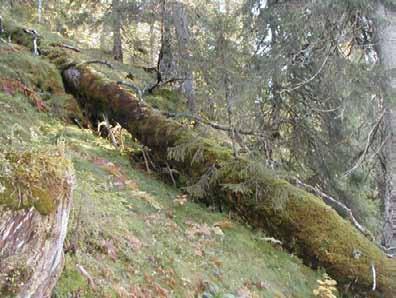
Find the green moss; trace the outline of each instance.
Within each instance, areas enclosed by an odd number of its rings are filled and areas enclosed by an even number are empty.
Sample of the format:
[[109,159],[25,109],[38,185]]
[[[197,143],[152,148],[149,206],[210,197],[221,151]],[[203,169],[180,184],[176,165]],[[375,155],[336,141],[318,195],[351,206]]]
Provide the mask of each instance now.
[[46,102],[47,106],[49,107],[51,112],[59,119],[61,119],[67,122],[70,122],[75,119],[82,124],[86,124],[85,118],[77,101],[73,96],[66,94],[55,96],[51,96]]
[[49,214],[55,210],[55,202],[54,193],[50,193],[48,190],[44,190],[39,188],[33,188],[32,191],[32,197],[35,198],[33,205],[37,211],[41,213],[42,214]]
[[30,52],[21,51],[19,52],[8,52],[0,54],[0,79],[17,80],[30,88],[37,89],[44,92],[57,93],[63,92],[63,84],[61,76],[55,66],[51,64],[43,58],[32,56]]
[[[286,181],[277,178],[261,169],[251,161],[239,159],[224,165],[217,171],[216,180],[225,184],[220,185],[221,193],[217,188],[217,194],[223,193],[223,202],[227,202],[229,207],[237,212],[253,226],[262,228],[269,232],[276,237],[283,240],[286,246],[297,253],[305,260],[307,264],[323,266],[338,281],[342,284],[353,283],[359,280],[359,291],[368,291],[372,285],[371,263],[375,265],[379,273],[377,283],[385,297],[392,297],[396,290],[391,280],[396,276],[395,264],[394,260],[387,259],[381,250],[369,240],[359,233],[350,223],[343,219],[320,199],[291,185]],[[357,258],[355,252],[360,254]],[[235,186],[230,189],[230,184]]]
[[49,152],[44,153],[36,152],[14,152],[5,154],[2,160],[3,172],[0,177],[1,190],[0,197],[0,204],[8,208],[16,210],[29,208],[33,206],[42,214],[46,215],[54,211],[56,206],[56,200],[61,196],[64,189],[64,182],[65,176],[70,168],[70,164],[63,157],[55,156],[51,156]]
[[186,104],[187,100],[180,92],[172,90],[166,89],[159,89],[154,91],[154,93],[145,97],[145,101],[155,108],[156,108],[162,111],[173,112],[182,112],[186,110]]
[[25,46],[31,49],[33,48],[32,36],[25,32],[23,30],[21,26],[15,22],[7,18],[3,20],[4,31],[1,35],[2,38],[8,39],[9,35],[11,38],[12,42]]

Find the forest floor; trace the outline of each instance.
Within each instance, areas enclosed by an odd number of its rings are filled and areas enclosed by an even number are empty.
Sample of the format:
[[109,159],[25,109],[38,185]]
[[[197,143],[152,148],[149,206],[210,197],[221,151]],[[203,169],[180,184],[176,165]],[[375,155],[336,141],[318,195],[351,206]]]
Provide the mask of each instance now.
[[[67,95],[46,90],[45,74],[50,67],[44,58],[32,56],[29,50],[19,47],[10,50],[7,46],[0,46],[0,126],[0,149],[4,151],[15,150],[48,150],[61,146],[73,162],[76,174],[76,186],[68,234],[65,244],[66,260],[64,270],[52,297],[259,297],[311,297],[323,272],[313,270],[303,265],[298,258],[283,251],[280,247],[265,240],[265,235],[248,227],[229,216],[192,201],[179,190],[161,181],[159,177],[146,171],[142,164],[131,161],[128,150],[124,151],[114,148],[110,142],[89,129],[81,129],[75,125],[66,123],[59,118],[66,100],[70,100]],[[37,94],[50,109],[46,112],[37,111],[42,105],[29,93],[9,81],[20,80],[32,90],[39,90]],[[36,68],[43,65],[44,78],[38,77],[41,72]]]

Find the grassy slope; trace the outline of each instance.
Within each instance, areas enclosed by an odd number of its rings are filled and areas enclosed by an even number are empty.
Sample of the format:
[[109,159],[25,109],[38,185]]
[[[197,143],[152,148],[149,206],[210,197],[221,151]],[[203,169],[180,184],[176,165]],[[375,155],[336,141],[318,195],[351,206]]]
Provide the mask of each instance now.
[[[42,113],[37,113],[23,96],[10,97],[1,92],[0,103],[4,112],[0,114],[0,125],[5,128],[0,135],[3,146],[12,135],[12,147],[25,148],[65,142],[68,154],[73,161],[76,171],[78,184],[74,196],[74,204],[67,245],[78,235],[78,253],[66,255],[66,267],[55,291],[55,297],[67,297],[72,292],[80,292],[83,297],[118,297],[132,291],[131,287],[138,287],[151,291],[153,297],[158,296],[159,285],[169,291],[170,296],[188,297],[199,291],[201,282],[208,281],[219,288],[219,293],[231,293],[247,284],[262,283],[268,288],[260,290],[252,284],[252,292],[262,297],[309,297],[314,287],[318,274],[303,266],[299,260],[260,240],[260,235],[235,222],[231,228],[223,229],[224,236],[216,235],[213,230],[208,232],[215,223],[226,219],[225,215],[212,212],[193,202],[181,206],[172,201],[179,195],[177,190],[130,166],[128,159],[112,148],[106,140],[96,137],[92,132],[63,124]],[[76,269],[77,263],[83,266],[94,278],[97,291],[92,291],[85,279]],[[129,183],[129,188],[122,189],[116,182],[120,170]],[[201,226],[194,230],[193,223]],[[106,161],[114,164],[102,164]]]
[[[214,223],[228,221],[224,214],[218,214],[192,202],[180,205],[173,201],[179,194],[178,190],[170,187],[144,172],[131,166],[127,157],[111,147],[107,141],[96,136],[90,131],[61,123],[53,114],[38,113],[25,96],[19,95],[11,96],[0,92],[0,124],[2,128],[0,135],[1,150],[9,148],[27,150],[37,147],[45,148],[65,144],[67,153],[74,163],[78,182],[74,197],[74,205],[66,248],[77,242],[77,252],[67,254],[65,270],[55,290],[54,297],[70,297],[70,293],[84,297],[130,297],[131,293],[145,297],[191,297],[204,291],[214,293],[213,297],[224,297],[228,294],[234,293],[246,286],[254,297],[310,297],[320,274],[302,265],[299,260],[261,240],[263,236],[234,221],[229,228],[215,229]],[[25,84],[33,88],[38,84],[33,77],[23,75],[27,60],[40,65],[44,62],[39,58],[32,58],[29,52],[19,52],[21,63],[5,57],[13,53],[2,51],[0,65],[10,65],[15,73],[22,76]],[[89,285],[86,279],[76,268],[79,263],[93,278],[94,284]],[[55,95],[47,94],[49,90],[42,90],[52,103],[65,97],[61,94]],[[0,78],[13,75],[2,72]]]

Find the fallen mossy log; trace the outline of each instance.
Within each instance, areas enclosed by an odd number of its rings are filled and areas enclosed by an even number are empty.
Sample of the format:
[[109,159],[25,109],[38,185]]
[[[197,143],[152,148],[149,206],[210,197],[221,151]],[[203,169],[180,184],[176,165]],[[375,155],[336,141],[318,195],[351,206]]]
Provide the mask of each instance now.
[[[86,66],[68,68],[63,71],[64,82],[69,91],[77,97],[84,108],[91,114],[106,113],[110,119],[118,122],[144,144],[150,148],[158,161],[168,162],[180,172],[194,179],[206,179],[204,191],[215,196],[254,226],[265,229],[304,259],[323,268],[342,284],[363,291],[369,296],[396,297],[396,261],[388,258],[379,248],[356,230],[320,199],[291,185],[287,182],[276,178],[264,170],[257,170],[256,164],[244,159],[234,159],[230,148],[221,147],[215,141],[197,135],[193,130],[165,117],[142,102],[133,94]],[[174,148],[184,151],[178,158]],[[376,291],[372,293],[372,286],[376,282]],[[375,282],[372,268],[375,268]]]
[[[201,180],[201,187],[190,187],[195,193],[211,195],[235,211],[253,226],[265,229],[273,236],[282,240],[283,244],[294,251],[308,262],[324,267],[341,284],[358,289],[366,297],[396,297],[396,260],[390,259],[373,243],[361,234],[320,199],[291,185],[285,181],[276,178],[263,170],[258,170],[256,165],[248,160],[233,158],[232,150],[219,145],[215,140],[201,137],[192,130],[173,120],[167,118],[148,106],[133,94],[83,64],[73,55],[64,50],[49,45],[42,48],[42,52],[61,70],[65,84],[70,92],[74,94],[93,118],[104,113],[112,120],[117,121],[142,143],[151,149],[156,161],[170,165],[194,181]],[[32,48],[32,38],[22,29],[13,24],[5,24],[4,38],[10,35],[12,41]],[[372,291],[373,284],[376,284],[376,290]]]

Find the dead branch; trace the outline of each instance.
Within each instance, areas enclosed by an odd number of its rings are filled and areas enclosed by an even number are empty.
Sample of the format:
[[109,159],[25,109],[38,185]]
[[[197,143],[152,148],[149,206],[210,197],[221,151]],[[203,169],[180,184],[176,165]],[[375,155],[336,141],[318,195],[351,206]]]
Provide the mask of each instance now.
[[281,94],[286,92],[290,92],[298,89],[306,85],[312,81],[321,73],[329,58],[332,52],[331,49],[328,54],[325,58],[322,64],[319,68],[317,72],[310,78],[292,87],[287,88],[280,91]]
[[100,133],[101,127],[103,126],[105,127],[107,131],[109,136],[112,143],[115,148],[118,148],[118,143],[114,135],[112,130],[112,126],[111,126],[107,117],[104,113],[103,116],[102,114],[104,120],[98,124],[97,131],[99,135]]
[[51,46],[58,47],[59,47],[71,50],[75,52],[81,52],[81,50],[80,49],[70,45],[66,44],[54,44]]
[[37,44],[38,39],[40,36],[38,32],[34,29],[30,29],[24,28],[23,31],[28,34],[32,36],[33,49],[32,50],[33,55],[37,56],[41,55],[40,54],[38,47],[38,42]]
[[252,130],[234,129],[228,126],[207,120],[199,116],[190,114],[188,113],[177,113],[163,112],[162,114],[165,116],[172,118],[187,118],[206,125],[210,126],[215,129],[222,130],[231,133],[234,131],[238,134],[253,136],[256,136],[267,137],[263,134],[261,134],[256,132]]
[[98,64],[105,65],[110,68],[112,69],[114,68],[112,64],[105,60],[88,60],[90,61],[86,61],[79,64],[77,66],[93,64]]
[[265,238],[260,238],[260,240],[261,240],[272,243],[273,244],[275,244],[282,245],[282,241],[279,240],[272,237],[263,237]]
[[145,163],[146,169],[148,173],[152,173],[151,172],[149,165],[148,158],[146,155],[145,148],[142,149],[142,153]]
[[[376,122],[375,124],[370,131],[368,135],[366,145],[363,151],[358,160],[355,164],[351,169],[344,173],[344,176],[348,176],[363,164],[366,159],[369,149],[371,146],[374,140],[374,138],[383,119],[386,111],[384,111]],[[382,147],[385,143],[383,142],[384,143],[380,146]]]
[[144,88],[144,94],[149,93],[153,93],[154,90],[162,87],[168,84],[173,83],[179,81],[183,81],[186,79],[182,78],[172,78],[165,81],[159,81],[157,82],[153,85],[149,87]]
[[376,289],[376,272],[374,264],[374,262],[371,266],[372,272],[373,282],[372,291],[375,291]]
[[137,94],[140,101],[143,101],[143,97],[144,93],[143,94],[144,87],[143,89],[132,83],[120,80],[116,82],[118,85],[122,85],[127,87],[131,89]]
[[170,83],[172,83],[178,81],[183,81],[184,79],[177,78],[173,78],[162,82],[160,81],[153,84],[150,84],[142,88],[141,88],[134,84],[130,82],[123,81],[121,80],[117,81],[117,84],[125,86],[135,91],[141,101],[143,101],[143,96],[154,92],[154,90],[162,87]]
[[86,271],[84,267],[78,264],[76,264],[76,266],[78,270],[87,280],[90,287],[94,290],[96,289],[96,285],[91,275]]
[[168,163],[166,163],[166,166],[172,181],[173,184],[176,188],[176,181],[173,175],[173,172]]

